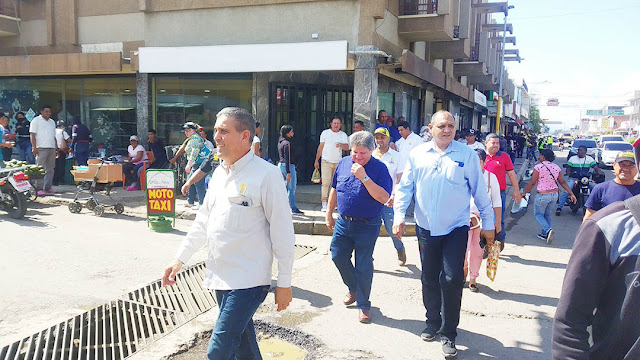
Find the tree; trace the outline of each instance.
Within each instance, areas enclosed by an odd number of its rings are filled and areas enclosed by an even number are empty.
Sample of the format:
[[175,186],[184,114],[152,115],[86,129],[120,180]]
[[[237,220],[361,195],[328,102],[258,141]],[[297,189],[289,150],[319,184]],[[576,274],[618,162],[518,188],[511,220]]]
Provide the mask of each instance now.
[[533,132],[536,133],[540,133],[542,129],[543,125],[542,119],[540,117],[540,112],[537,103],[537,99],[532,99],[529,112],[529,121],[533,126]]

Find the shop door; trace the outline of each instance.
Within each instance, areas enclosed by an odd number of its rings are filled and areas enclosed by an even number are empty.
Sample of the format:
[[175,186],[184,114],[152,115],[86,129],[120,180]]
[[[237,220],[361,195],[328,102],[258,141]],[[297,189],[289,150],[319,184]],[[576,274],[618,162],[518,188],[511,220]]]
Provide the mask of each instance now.
[[287,124],[292,126],[295,134],[292,143],[296,164],[298,184],[309,184],[314,168],[314,162],[321,132],[328,127],[333,118],[337,117],[341,119],[343,124],[342,130],[351,135],[353,116],[353,89],[349,88],[325,87],[318,87],[306,85],[288,85],[271,83],[270,87],[269,112],[269,156],[277,165],[278,159],[277,145],[281,126]]

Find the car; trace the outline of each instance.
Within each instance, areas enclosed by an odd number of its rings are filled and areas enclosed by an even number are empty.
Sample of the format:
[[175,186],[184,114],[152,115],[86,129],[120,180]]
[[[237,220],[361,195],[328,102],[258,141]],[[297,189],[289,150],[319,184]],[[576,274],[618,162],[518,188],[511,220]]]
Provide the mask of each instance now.
[[623,141],[605,141],[601,147],[600,162],[601,167],[607,167],[612,166],[618,153],[624,151],[633,151],[633,147],[629,142]]
[[578,147],[583,146],[587,147],[587,155],[588,155],[594,158],[594,160],[598,161],[598,146],[595,140],[589,139],[575,139],[570,149],[567,158],[567,162],[572,156],[577,154]]
[[604,142],[613,141],[624,141],[624,139],[622,136],[618,135],[601,135],[599,139],[598,140],[598,146],[601,147]]

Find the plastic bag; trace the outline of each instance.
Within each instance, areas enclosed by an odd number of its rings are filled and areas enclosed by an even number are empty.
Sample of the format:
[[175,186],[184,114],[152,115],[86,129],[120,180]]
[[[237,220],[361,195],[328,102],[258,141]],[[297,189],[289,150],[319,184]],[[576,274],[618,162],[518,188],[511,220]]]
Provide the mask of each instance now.
[[498,262],[500,251],[500,247],[501,241],[496,241],[491,245],[489,247],[489,254],[486,263],[486,274],[488,278],[492,281],[494,281],[497,272]]
[[512,205],[511,214],[515,214],[527,208],[530,195],[530,194],[527,193],[524,198],[522,198],[520,202],[513,201]]
[[320,173],[318,169],[315,169],[313,173],[312,172],[311,182],[315,184],[317,184],[321,183],[321,177]]

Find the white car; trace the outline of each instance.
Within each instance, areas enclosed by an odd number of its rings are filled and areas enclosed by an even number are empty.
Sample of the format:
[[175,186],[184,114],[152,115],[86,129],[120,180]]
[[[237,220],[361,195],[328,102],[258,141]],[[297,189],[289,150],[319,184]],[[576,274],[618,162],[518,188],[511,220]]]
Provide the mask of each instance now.
[[601,147],[606,142],[614,141],[619,142],[625,141],[624,140],[624,138],[622,136],[618,135],[601,135],[598,141],[598,145]]
[[600,161],[601,165],[606,166],[612,166],[618,153],[625,151],[633,151],[633,147],[629,142],[623,141],[607,141],[602,143]]

